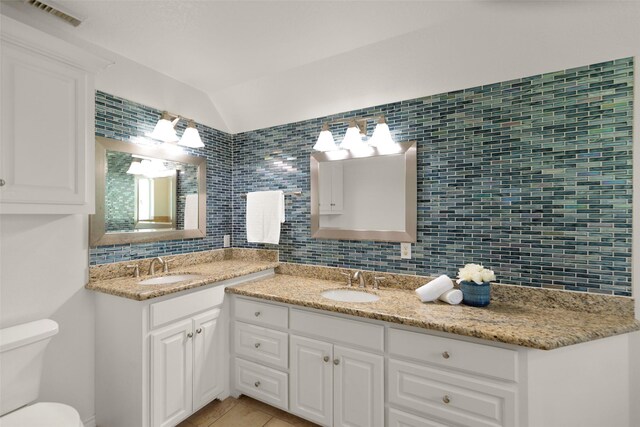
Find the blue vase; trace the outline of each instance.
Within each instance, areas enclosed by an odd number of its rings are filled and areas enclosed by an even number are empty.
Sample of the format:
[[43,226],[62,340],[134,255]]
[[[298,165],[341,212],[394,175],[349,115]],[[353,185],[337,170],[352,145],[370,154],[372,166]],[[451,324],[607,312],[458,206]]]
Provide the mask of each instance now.
[[463,281],[458,285],[463,294],[463,304],[476,307],[484,307],[490,304],[490,291],[491,287],[489,282],[478,284],[472,281]]

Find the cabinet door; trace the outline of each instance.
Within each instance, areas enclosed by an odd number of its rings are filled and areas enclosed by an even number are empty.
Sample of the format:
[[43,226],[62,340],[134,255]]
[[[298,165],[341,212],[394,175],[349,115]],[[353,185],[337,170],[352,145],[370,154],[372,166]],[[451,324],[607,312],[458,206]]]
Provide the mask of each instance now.
[[224,390],[224,377],[225,373],[224,364],[224,341],[225,333],[224,322],[219,309],[214,309],[193,318],[194,342],[194,383],[193,408],[194,412],[217,397]]
[[193,338],[188,336],[192,333],[192,320],[186,320],[151,334],[151,425],[154,427],[175,425],[192,413],[193,345]]
[[333,402],[333,385],[332,362],[333,358],[332,345],[321,341],[290,335],[290,412],[322,425],[328,426],[332,424]]
[[88,93],[90,79],[86,72],[78,68],[3,41],[2,45],[1,102],[0,177],[5,183],[0,189],[0,198],[3,213],[92,213],[93,203],[88,196],[94,192],[87,184],[93,182],[87,168],[93,169],[93,140],[87,141],[93,115],[88,117],[93,108],[89,101],[94,93]]
[[332,207],[332,173],[331,162],[319,162],[319,171],[318,175],[319,179],[319,210],[320,214],[327,214],[331,213]]
[[384,423],[384,357],[335,345],[334,353],[334,426],[365,427],[382,427]]
[[332,167],[331,170],[331,209],[333,213],[343,213],[343,199],[344,185],[343,174],[344,162],[331,162]]

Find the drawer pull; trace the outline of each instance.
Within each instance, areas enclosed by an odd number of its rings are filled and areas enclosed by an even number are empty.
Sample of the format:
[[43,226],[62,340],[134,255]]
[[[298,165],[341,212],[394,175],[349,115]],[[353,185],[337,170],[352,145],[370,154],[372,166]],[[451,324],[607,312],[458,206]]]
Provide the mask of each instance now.
[[444,359],[448,359],[450,358],[450,354],[446,351],[445,350],[442,354],[442,356]]
[[447,395],[445,395],[442,399],[442,400],[445,404],[449,404],[451,400],[449,396]]
[[199,328],[195,331],[199,334],[202,333],[202,328]]
[[334,359],[333,363],[335,364],[333,365],[338,365],[340,364],[340,360],[338,359]]
[[323,360],[325,361],[323,362],[329,362],[330,359],[329,356],[324,356]]
[[257,389],[261,384],[260,381],[256,381],[254,384],[254,385]]
[[262,345],[259,343],[255,343],[254,346],[256,349],[260,347]]
[[255,317],[259,317],[261,313],[260,311],[257,311],[254,313]]

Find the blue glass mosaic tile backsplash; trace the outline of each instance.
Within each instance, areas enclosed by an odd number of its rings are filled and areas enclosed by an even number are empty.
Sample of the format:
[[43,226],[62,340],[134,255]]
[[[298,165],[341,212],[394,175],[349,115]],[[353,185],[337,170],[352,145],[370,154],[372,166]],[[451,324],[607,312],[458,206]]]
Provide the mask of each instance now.
[[[458,268],[469,262],[481,263],[495,270],[499,282],[573,290],[631,295],[632,134],[633,61],[629,58],[395,103],[233,135],[233,247],[264,247],[247,243],[245,229],[245,203],[240,195],[249,191],[273,189],[303,190],[303,197],[289,197],[279,250],[281,261],[338,266],[425,275],[448,274],[455,277]],[[330,119],[384,114],[396,140],[416,140],[418,145],[418,240],[411,260],[400,260],[400,244],[363,241],[316,240],[310,238],[309,155],[323,123]],[[338,139],[346,130],[340,125],[331,128]]]
[[[132,244],[105,246],[90,249],[90,261],[91,265],[207,250],[223,247],[223,236],[231,233],[232,214],[231,209],[231,161],[232,135],[198,124],[198,130],[205,145],[203,149],[184,149],[190,154],[207,158],[207,236],[202,239],[188,239],[139,244]],[[152,130],[160,116],[161,111],[105,93],[96,91],[96,135],[124,141],[134,141]],[[182,120],[178,126],[180,136],[186,124]]]
[[[279,248],[281,261],[358,268],[424,275],[448,274],[455,277],[458,268],[469,262],[481,263],[495,270],[499,282],[622,295],[631,294],[631,250],[633,59],[629,58],[358,110],[234,135],[197,125],[206,147],[191,153],[207,157],[207,238],[199,239],[91,248],[91,264],[103,263],[220,248],[225,234],[232,234],[232,246]],[[310,239],[310,203],[309,156],[323,122],[331,119],[384,114],[396,141],[416,139],[418,146],[418,240],[410,260],[401,260],[399,243],[324,240]],[[301,197],[286,197],[287,222],[283,225],[280,245],[255,245],[246,243],[244,192],[269,189],[302,190]],[[160,111],[97,91],[96,98],[96,135],[128,141],[152,130]],[[337,125],[331,128],[337,140],[343,135],[345,126]]]

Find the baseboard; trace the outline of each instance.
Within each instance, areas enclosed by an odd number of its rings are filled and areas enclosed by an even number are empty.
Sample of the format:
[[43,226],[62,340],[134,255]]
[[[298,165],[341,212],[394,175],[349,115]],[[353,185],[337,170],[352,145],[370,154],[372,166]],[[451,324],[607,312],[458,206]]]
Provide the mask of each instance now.
[[96,427],[96,422],[95,415],[83,421],[84,426],[87,427]]

